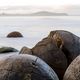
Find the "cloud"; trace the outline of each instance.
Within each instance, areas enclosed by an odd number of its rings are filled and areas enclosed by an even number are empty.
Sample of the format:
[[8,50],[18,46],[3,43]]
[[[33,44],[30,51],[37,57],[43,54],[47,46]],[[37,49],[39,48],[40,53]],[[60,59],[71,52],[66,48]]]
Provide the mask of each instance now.
[[80,6],[78,5],[67,5],[69,6],[65,6],[65,11],[64,9],[65,12],[70,14],[71,15],[80,15]]
[[51,6],[58,5],[56,6],[63,5],[76,5],[74,4],[79,5],[80,5],[80,1],[78,0],[1,0],[0,2],[0,6],[22,6],[26,5],[26,6],[30,5],[35,6]]

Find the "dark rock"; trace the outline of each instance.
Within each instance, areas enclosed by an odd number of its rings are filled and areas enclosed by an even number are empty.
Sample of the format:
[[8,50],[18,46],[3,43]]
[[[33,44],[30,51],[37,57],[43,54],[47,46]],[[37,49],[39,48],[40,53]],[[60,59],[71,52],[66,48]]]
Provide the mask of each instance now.
[[67,61],[66,57],[63,52],[62,52],[60,48],[57,48],[61,46],[61,44],[58,46],[56,45],[54,40],[50,38],[44,38],[44,39],[36,44],[32,49],[32,54],[37,56],[44,60],[46,63],[47,61],[47,63],[51,68],[52,66],[52,70],[53,68],[55,72],[56,72],[60,79],[62,79],[65,71],[67,67]]
[[[48,63],[55,71],[58,75],[60,79],[61,80],[62,80],[63,76],[65,72],[65,71],[70,63],[80,54],[80,40],[79,42],[80,38],[79,37],[70,32],[62,30],[57,30],[55,31],[51,31],[49,35],[41,41],[36,44],[30,51],[32,52],[31,54],[35,55],[39,57]],[[26,50],[22,50],[23,52],[21,53],[25,53],[29,54],[31,53],[26,51],[28,50],[24,49]]]
[[80,55],[75,59],[73,61],[69,66],[65,73],[63,80],[80,80]]
[[0,80],[59,80],[55,72],[43,61],[39,58],[38,57],[26,54],[17,54],[19,55],[15,55],[9,56],[3,59],[0,59]]
[[24,46],[20,51],[19,54],[32,54],[31,48],[30,50],[29,48]]
[[10,33],[6,36],[9,38],[14,37],[23,37],[23,35],[19,32],[15,31]]
[[66,56],[68,61],[68,66],[80,53],[80,38],[77,36],[67,31],[61,30],[57,30],[55,31],[51,31],[48,37],[54,39],[55,40],[57,45],[60,45],[61,44],[60,41],[62,41],[62,44],[60,47],[62,48],[62,50]]
[[4,53],[13,52],[18,52],[18,50],[14,48],[10,47],[3,47],[1,48],[0,49],[0,53]]

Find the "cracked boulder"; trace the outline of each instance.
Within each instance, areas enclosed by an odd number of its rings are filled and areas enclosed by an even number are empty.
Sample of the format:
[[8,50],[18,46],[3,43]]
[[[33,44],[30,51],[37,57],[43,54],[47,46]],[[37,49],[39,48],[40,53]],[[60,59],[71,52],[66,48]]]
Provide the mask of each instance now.
[[16,55],[8,56],[2,59],[1,57],[0,60],[0,80],[59,80],[56,74],[44,61],[39,58],[38,57],[26,54],[18,54]]
[[57,30],[55,31],[51,31],[48,37],[49,38],[53,38],[51,39],[55,40],[55,42],[57,45],[58,47],[61,43],[62,40],[62,45],[60,47],[66,56],[68,61],[68,66],[80,53],[80,37],[77,36],[70,32],[62,30]]
[[9,38],[14,38],[19,37],[23,37],[23,36],[20,32],[16,31],[14,31],[10,33],[6,36]]
[[36,44],[32,49],[32,54],[37,56],[44,60],[57,74],[60,80],[62,80],[64,73],[67,67],[67,59],[65,55],[61,50],[59,47],[62,45],[60,43],[58,46],[56,45],[54,40],[50,38],[44,38],[44,39]]
[[73,60],[73,61],[69,66],[65,73],[64,78],[63,80],[80,80],[80,54],[78,57]]

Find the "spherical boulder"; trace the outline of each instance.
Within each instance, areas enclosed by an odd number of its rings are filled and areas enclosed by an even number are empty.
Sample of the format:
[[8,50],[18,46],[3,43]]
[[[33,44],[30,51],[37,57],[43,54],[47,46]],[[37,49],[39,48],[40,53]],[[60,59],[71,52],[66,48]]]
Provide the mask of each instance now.
[[63,80],[80,80],[80,54],[78,57],[73,60],[73,61],[69,66],[65,73]]
[[0,53],[5,53],[14,52],[18,52],[18,50],[14,48],[10,47],[1,47],[0,49]]
[[57,74],[60,80],[62,80],[64,73],[67,67],[67,59],[65,55],[61,50],[59,47],[58,49],[58,47],[55,43],[51,38],[44,38],[44,39],[36,44],[32,49],[32,54],[37,56],[44,60],[53,70],[54,68],[54,70]]
[[57,30],[55,31],[51,31],[48,37],[49,38],[53,38],[51,39],[55,40],[56,44],[59,45],[61,44],[61,40],[62,41],[62,45],[60,46],[62,50],[66,56],[68,61],[68,66],[80,53],[80,37],[77,36],[70,32],[62,30]]
[[44,61],[39,58],[38,57],[26,54],[18,54],[16,55],[8,56],[2,59],[0,59],[0,80],[59,80],[56,74]]
[[10,33],[6,36],[9,38],[14,37],[23,37],[23,35],[19,32],[15,31]]

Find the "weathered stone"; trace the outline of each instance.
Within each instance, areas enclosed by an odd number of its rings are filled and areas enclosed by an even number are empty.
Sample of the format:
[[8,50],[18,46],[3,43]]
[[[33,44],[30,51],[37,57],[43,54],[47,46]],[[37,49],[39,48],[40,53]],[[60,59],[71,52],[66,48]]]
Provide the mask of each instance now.
[[73,61],[69,66],[65,73],[64,78],[63,80],[80,80],[80,54],[78,57],[73,60]]
[[60,41],[62,41],[62,44],[61,46],[62,50],[66,56],[68,61],[68,65],[69,64],[80,54],[80,38],[77,36],[67,31],[61,30],[57,30],[55,31],[51,31],[48,37],[49,38],[51,38],[55,40],[57,45],[60,45],[61,44]]
[[19,54],[32,54],[31,48],[30,50],[29,48],[24,46],[20,51]]
[[44,38],[44,39],[36,44],[32,49],[32,54],[37,56],[44,60],[46,63],[47,61],[47,65],[48,63],[50,67],[51,66],[53,70],[54,68],[54,70],[58,75],[60,79],[62,79],[65,71],[67,67],[67,61],[66,57],[63,52],[62,52],[60,48],[57,48],[62,45],[56,46],[58,45],[56,45],[54,40],[50,38]]
[[18,54],[16,55],[8,56],[3,59],[0,58],[0,80],[59,80],[55,72],[43,61],[39,58],[38,57],[26,54]]
[[18,50],[14,48],[10,47],[1,47],[0,49],[0,53],[4,53],[13,52],[18,52]]
[[[47,35],[49,36],[43,39],[43,40],[36,44],[36,46],[34,46],[31,50],[32,53],[31,54],[35,55],[41,58],[49,64],[55,71],[58,75],[60,79],[61,80],[62,80],[64,73],[69,64],[80,54],[80,40],[79,42],[80,38],[79,37],[70,32],[62,30],[58,30],[54,31],[51,31],[49,35]],[[22,50],[23,52],[21,53],[25,53],[30,54],[30,52],[25,52],[28,50],[24,49],[26,50]]]
[[14,37],[23,37],[23,35],[19,32],[15,31],[10,33],[6,36],[9,38]]

